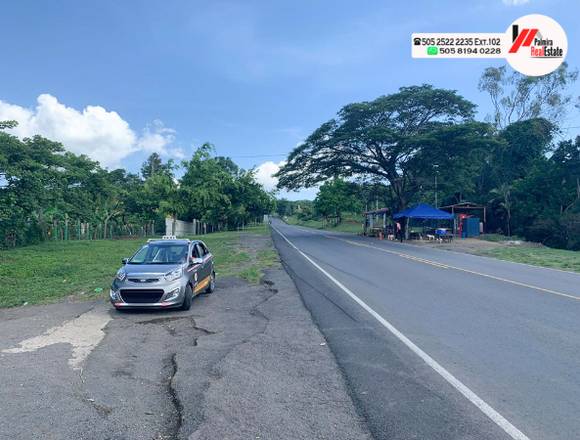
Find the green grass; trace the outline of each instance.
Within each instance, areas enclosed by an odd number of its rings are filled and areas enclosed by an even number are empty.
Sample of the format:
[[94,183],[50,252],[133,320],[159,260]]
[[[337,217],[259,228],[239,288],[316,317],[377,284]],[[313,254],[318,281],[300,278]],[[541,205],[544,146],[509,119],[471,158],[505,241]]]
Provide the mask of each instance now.
[[[129,257],[145,242],[144,238],[133,240],[108,240],[53,242],[7,250],[0,250],[0,308],[28,304],[53,302],[69,295],[78,295],[90,298],[107,294],[113,276],[120,266],[122,257]],[[277,264],[277,255],[269,240],[265,242],[268,248],[256,251],[243,248],[240,241],[241,234],[269,235],[269,229],[266,225],[248,228],[244,231],[223,232],[204,235],[199,237],[206,243],[214,255],[216,270],[220,276],[240,276],[252,282],[260,282],[262,269]]]
[[524,241],[524,239],[520,237],[516,236],[512,236],[510,237],[500,234],[483,234],[479,236],[479,239],[486,241],[493,242],[515,241]]
[[278,254],[272,247],[267,249],[263,249],[256,252],[254,260],[250,266],[242,270],[238,275],[250,283],[256,284],[260,282],[263,276],[263,270],[269,268],[275,267],[279,265],[279,259]]
[[580,251],[575,251],[563,250],[544,247],[534,247],[524,246],[518,247],[506,246],[481,252],[481,254],[504,260],[517,262],[546,267],[559,269],[563,270],[580,272]]
[[0,250],[0,306],[13,306],[28,303],[50,302],[58,298],[72,294],[82,294],[92,296],[108,289],[113,276],[121,264],[121,259],[132,255],[143,241],[139,240],[96,240],[90,241],[50,242],[9,250]]
[[322,220],[317,219],[303,220],[299,220],[296,216],[291,216],[284,219],[288,224],[301,226],[324,230],[354,233],[356,234],[362,232],[362,223],[356,219],[345,217],[341,223],[336,226],[328,224],[325,225]]

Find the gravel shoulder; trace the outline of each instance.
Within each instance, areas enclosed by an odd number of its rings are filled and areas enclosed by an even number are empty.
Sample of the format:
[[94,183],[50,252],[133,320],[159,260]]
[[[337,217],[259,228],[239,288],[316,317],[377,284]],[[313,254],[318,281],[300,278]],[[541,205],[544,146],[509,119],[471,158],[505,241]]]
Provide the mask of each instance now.
[[[0,438],[27,439],[362,439],[371,437],[354,407],[334,358],[286,272],[278,266],[267,270],[261,284],[252,284],[235,277],[219,278],[215,294],[197,296],[190,311],[116,313],[103,301],[72,302],[0,310],[0,433]],[[246,240],[258,251],[271,247],[270,237],[255,235]],[[76,332],[83,332],[82,325],[94,325],[100,328],[85,329],[95,339],[74,337]]]

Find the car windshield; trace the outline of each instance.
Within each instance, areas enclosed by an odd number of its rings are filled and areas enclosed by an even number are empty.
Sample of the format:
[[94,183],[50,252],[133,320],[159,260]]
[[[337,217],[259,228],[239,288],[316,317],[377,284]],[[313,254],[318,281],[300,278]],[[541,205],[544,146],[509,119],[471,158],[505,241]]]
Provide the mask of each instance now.
[[186,262],[188,248],[187,245],[179,244],[148,244],[144,246],[130,259],[129,264],[176,264]]

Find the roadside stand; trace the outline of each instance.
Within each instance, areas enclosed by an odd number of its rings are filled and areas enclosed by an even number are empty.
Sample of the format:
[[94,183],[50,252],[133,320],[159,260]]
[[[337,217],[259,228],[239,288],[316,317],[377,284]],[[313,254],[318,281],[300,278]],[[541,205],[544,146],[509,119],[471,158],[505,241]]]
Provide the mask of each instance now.
[[[434,240],[441,242],[448,242],[453,240],[453,230],[455,215],[438,209],[428,204],[420,203],[397,213],[392,217],[398,222],[402,222],[404,226],[403,231],[405,239]],[[447,223],[448,227],[442,227],[440,223]]]

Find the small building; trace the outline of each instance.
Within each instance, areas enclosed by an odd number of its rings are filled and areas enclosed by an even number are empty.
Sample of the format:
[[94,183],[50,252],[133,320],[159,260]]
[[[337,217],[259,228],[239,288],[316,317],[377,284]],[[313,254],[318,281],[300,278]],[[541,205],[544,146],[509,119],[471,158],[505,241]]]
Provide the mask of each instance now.
[[[449,212],[457,217],[457,231],[460,236],[463,236],[463,224],[465,219],[476,217],[481,220],[481,225],[479,229],[480,234],[486,232],[486,206],[467,201],[445,206],[438,208],[444,211]],[[467,236],[479,235],[472,232]]]

